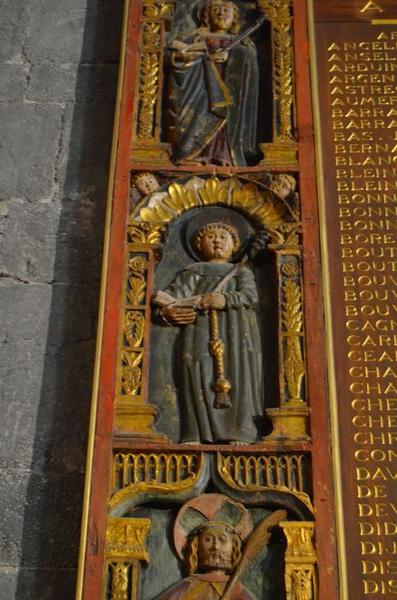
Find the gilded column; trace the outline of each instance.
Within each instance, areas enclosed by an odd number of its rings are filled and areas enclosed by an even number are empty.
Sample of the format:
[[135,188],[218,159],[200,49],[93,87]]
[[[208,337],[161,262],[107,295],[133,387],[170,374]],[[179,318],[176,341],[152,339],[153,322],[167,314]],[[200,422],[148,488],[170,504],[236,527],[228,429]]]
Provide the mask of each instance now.
[[264,153],[263,166],[287,165],[296,166],[297,162],[297,143],[294,135],[295,123],[294,74],[293,38],[291,0],[258,0],[259,9],[267,16],[271,24],[272,48],[272,79],[274,88],[273,93],[273,142],[260,144],[261,151]]
[[161,119],[161,97],[162,93],[165,27],[165,23],[170,19],[174,2],[167,0],[144,0],[141,27],[141,37],[140,46],[141,50],[138,89],[138,98],[134,118],[134,132],[132,150],[132,159],[137,162],[154,163],[158,165],[170,165],[170,159],[169,145],[162,143],[160,139]]
[[315,549],[313,544],[314,522],[280,522],[280,526],[283,530],[287,540],[287,548],[285,556],[285,572],[286,600],[317,600],[316,564],[317,561]]
[[146,546],[146,539],[150,529],[150,519],[109,518],[106,536],[105,554],[106,566],[102,594],[103,599],[108,598],[112,600],[136,600],[138,596],[138,578],[140,566],[140,562],[148,562],[149,558]]
[[154,424],[157,417],[157,411],[156,407],[146,402],[147,377],[148,361],[147,357],[151,318],[151,307],[150,302],[153,271],[156,258],[155,251],[160,241],[161,235],[161,227],[142,225],[129,225],[128,232],[129,243],[127,245],[125,267],[126,271],[124,297],[120,326],[119,355],[117,375],[117,389],[115,415],[115,429],[118,434],[144,438],[163,438],[162,434],[157,434],[154,430]]

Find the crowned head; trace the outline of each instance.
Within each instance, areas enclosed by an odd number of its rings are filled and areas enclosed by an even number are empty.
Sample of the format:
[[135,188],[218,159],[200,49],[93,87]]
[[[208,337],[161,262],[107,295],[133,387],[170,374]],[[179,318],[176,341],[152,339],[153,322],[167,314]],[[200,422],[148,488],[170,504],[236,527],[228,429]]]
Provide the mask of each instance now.
[[214,32],[225,33],[238,33],[240,29],[240,17],[239,10],[235,3],[230,0],[208,0],[204,7],[202,15],[202,20],[204,25]]

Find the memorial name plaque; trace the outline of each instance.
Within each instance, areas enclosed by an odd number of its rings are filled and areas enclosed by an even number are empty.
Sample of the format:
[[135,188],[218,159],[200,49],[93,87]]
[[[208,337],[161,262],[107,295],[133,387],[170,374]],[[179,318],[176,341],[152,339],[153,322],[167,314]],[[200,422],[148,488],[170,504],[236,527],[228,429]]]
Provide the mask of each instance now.
[[339,440],[341,514],[345,551],[342,557],[342,585],[349,600],[397,598],[397,6],[395,2],[332,2],[317,0],[314,4],[314,30],[317,60],[318,129],[321,136],[321,158],[319,170],[326,235],[324,266],[327,271],[331,330],[334,350],[335,397],[338,419],[336,427]]

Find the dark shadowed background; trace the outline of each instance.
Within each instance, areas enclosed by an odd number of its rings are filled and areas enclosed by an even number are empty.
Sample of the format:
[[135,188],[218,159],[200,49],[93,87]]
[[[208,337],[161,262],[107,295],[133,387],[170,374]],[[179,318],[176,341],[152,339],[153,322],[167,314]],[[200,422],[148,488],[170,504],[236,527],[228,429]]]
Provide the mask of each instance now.
[[116,88],[123,1],[119,0],[0,0],[1,13],[0,26],[0,213],[1,217],[0,312],[3,318],[0,333],[1,400],[0,479],[0,600],[70,600],[74,596],[85,463],[85,456],[94,355],[107,181]]

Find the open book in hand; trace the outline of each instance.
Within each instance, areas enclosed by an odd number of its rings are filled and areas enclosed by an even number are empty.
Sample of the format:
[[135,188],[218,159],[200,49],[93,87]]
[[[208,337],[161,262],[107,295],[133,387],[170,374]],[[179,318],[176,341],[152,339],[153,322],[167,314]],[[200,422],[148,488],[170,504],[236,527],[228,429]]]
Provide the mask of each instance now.
[[166,307],[174,307],[178,308],[187,307],[199,308],[201,299],[201,295],[187,297],[178,299],[174,297],[170,294],[164,291],[158,291],[153,300],[153,303],[161,308]]

